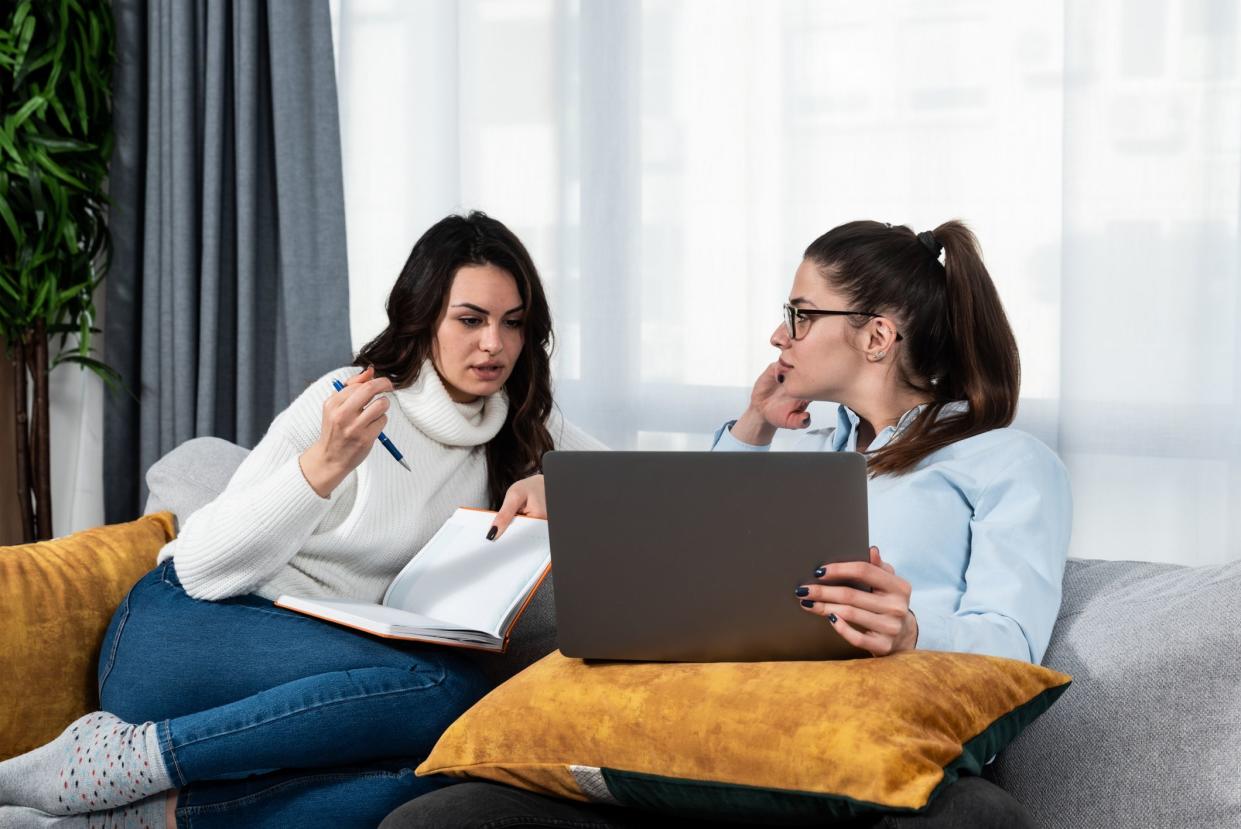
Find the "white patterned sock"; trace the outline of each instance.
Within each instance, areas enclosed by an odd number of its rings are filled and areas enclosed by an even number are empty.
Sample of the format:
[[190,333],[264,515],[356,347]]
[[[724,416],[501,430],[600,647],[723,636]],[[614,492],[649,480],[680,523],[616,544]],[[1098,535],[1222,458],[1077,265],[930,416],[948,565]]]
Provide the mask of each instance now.
[[33,808],[21,806],[0,806],[0,829],[162,829],[165,825],[166,794],[160,794],[155,796],[108,811],[66,815],[51,815]]
[[53,741],[35,750],[0,763],[0,805],[29,807],[50,815],[80,814],[103,811],[139,801],[174,787],[161,756],[155,723],[129,724],[106,712],[95,712],[79,719]]

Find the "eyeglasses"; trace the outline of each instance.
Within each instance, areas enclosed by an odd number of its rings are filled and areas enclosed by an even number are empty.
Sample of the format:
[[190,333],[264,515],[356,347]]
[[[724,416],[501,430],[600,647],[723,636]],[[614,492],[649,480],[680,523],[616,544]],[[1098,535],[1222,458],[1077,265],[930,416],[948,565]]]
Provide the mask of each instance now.
[[[783,315],[785,327],[790,338],[794,340],[800,339],[808,330],[813,317],[826,316],[862,316],[873,318],[883,316],[880,314],[867,312],[808,309],[803,309],[786,302],[783,306]],[[896,337],[897,342],[904,338],[897,332]]]

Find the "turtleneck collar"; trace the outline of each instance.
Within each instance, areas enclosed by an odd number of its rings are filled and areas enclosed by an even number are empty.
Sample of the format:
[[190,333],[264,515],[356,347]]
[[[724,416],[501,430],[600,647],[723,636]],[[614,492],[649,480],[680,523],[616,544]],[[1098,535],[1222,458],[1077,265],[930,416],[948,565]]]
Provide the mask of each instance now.
[[395,390],[394,395],[402,411],[415,427],[434,440],[447,446],[477,446],[488,442],[498,433],[505,421],[508,409],[507,397],[503,390],[493,395],[467,403],[457,403],[451,399],[430,359],[424,362],[417,380],[409,386]]

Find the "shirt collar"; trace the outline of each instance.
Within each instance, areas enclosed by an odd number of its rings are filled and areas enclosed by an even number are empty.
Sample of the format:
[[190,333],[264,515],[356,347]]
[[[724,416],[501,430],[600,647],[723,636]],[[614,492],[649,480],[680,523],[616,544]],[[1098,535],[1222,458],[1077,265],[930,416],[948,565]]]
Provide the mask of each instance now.
[[[846,405],[840,404],[837,411],[837,427],[833,435],[832,443],[834,451],[857,451],[857,428],[860,423],[860,417]],[[906,430],[929,404],[924,403],[916,406],[903,413],[895,425],[886,427],[876,435],[867,452],[874,452],[884,447]],[[940,417],[962,412],[968,409],[968,401],[955,401],[944,404],[940,412]]]

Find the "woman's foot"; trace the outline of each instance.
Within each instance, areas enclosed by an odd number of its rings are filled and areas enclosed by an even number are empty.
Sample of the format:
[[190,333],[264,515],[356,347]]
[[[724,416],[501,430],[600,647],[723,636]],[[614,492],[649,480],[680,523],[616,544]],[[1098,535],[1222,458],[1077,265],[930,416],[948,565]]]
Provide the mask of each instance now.
[[165,825],[165,796],[159,795],[108,811],[68,815],[51,815],[36,809],[22,806],[0,806],[0,829],[163,829]]
[[140,801],[174,787],[161,756],[154,723],[129,724],[106,712],[95,712],[79,719],[53,741],[30,752],[0,763],[0,805],[27,807],[52,816],[104,811]]

